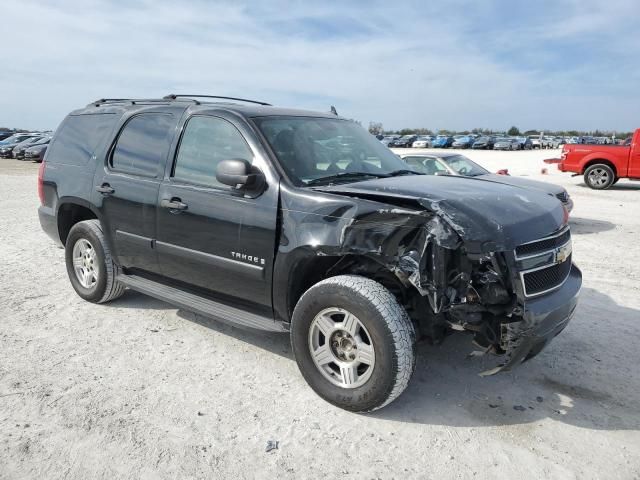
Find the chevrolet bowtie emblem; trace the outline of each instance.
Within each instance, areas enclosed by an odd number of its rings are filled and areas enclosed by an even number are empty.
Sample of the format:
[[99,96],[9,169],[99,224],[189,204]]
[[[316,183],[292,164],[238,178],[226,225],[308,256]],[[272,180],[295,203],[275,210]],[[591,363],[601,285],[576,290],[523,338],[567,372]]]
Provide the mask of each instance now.
[[571,243],[570,243],[558,248],[556,251],[556,263],[561,263],[567,260],[568,258],[571,254],[572,250]]

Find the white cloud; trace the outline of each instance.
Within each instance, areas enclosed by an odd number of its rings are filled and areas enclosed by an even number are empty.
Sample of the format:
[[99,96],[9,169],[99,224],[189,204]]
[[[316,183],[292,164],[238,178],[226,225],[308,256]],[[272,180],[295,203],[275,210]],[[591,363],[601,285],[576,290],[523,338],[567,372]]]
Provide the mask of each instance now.
[[[3,4],[4,38],[13,48],[4,55],[12,60],[0,73],[0,125],[35,128],[54,127],[67,112],[100,97],[157,96],[172,92],[205,93],[257,98],[283,105],[326,111],[334,103],[341,114],[366,122],[381,121],[388,127],[421,126],[436,128],[508,127],[514,123],[522,128],[611,128],[625,131],[635,127],[640,101],[628,93],[636,89],[640,68],[624,59],[637,56],[638,34],[627,18],[634,9],[633,2],[594,3],[554,2],[552,14],[510,23],[502,10],[511,3],[480,4],[460,2],[453,4],[384,4],[269,2],[268,8],[259,4],[154,1],[118,2],[71,0],[53,3],[32,0],[12,1]],[[583,54],[585,61],[575,61],[575,44],[606,52],[606,59]],[[475,24],[481,14],[498,23]],[[567,61],[557,63],[568,44]]]

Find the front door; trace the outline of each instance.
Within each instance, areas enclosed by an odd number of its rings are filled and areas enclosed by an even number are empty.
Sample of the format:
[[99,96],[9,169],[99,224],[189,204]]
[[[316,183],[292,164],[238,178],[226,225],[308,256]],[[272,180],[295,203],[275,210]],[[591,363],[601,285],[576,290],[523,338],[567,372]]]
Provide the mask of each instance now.
[[215,296],[228,303],[249,304],[265,315],[271,316],[271,277],[275,249],[278,184],[269,184],[267,190],[256,198],[241,197],[216,180],[215,172],[218,162],[228,159],[244,159],[253,163],[256,155],[236,125],[218,116],[194,115],[187,120],[176,152],[173,166],[160,186],[158,201],[158,223],[156,247],[159,261],[164,276]]
[[112,250],[118,263],[121,267],[159,274],[159,270],[155,252],[152,247],[156,226],[156,205],[160,182],[177,120],[173,114],[163,112],[140,113],[129,118],[122,127],[115,143],[107,154],[104,168],[98,168],[94,178],[94,202],[102,212],[103,224],[109,231],[108,237],[113,241]]

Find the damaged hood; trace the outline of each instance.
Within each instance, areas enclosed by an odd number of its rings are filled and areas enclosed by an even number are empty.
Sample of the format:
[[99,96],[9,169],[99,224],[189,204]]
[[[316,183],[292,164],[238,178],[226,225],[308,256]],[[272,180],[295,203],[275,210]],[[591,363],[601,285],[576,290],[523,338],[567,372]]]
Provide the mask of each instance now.
[[564,188],[560,186],[545,182],[507,175],[499,175],[494,173],[490,173],[477,177],[481,179],[514,186],[539,190],[543,192],[554,196],[565,192]]
[[502,250],[512,250],[518,245],[544,237],[560,229],[567,221],[565,209],[557,199],[541,191],[472,177],[412,175],[371,180],[316,188],[326,192],[378,201],[394,206],[406,206],[413,203],[417,209],[423,208],[440,216],[453,228],[463,241],[468,251],[472,253],[481,253]]

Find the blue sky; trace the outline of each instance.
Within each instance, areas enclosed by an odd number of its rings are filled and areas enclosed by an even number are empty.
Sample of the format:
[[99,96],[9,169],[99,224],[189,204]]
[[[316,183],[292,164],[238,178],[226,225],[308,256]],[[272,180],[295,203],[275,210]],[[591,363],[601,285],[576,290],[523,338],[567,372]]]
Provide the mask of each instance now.
[[505,129],[515,124],[522,129],[608,129],[626,131],[640,126],[640,27],[640,4],[635,0],[476,1],[316,2],[237,2],[146,0],[125,1],[79,0],[4,0],[2,9],[5,64],[0,72],[0,125],[27,128],[54,128],[67,112],[100,97],[148,97],[174,93],[204,93],[255,98],[279,105],[326,111],[333,104],[341,115],[360,120],[365,126],[371,121],[381,121],[386,128],[418,127],[457,129],[481,127]]

